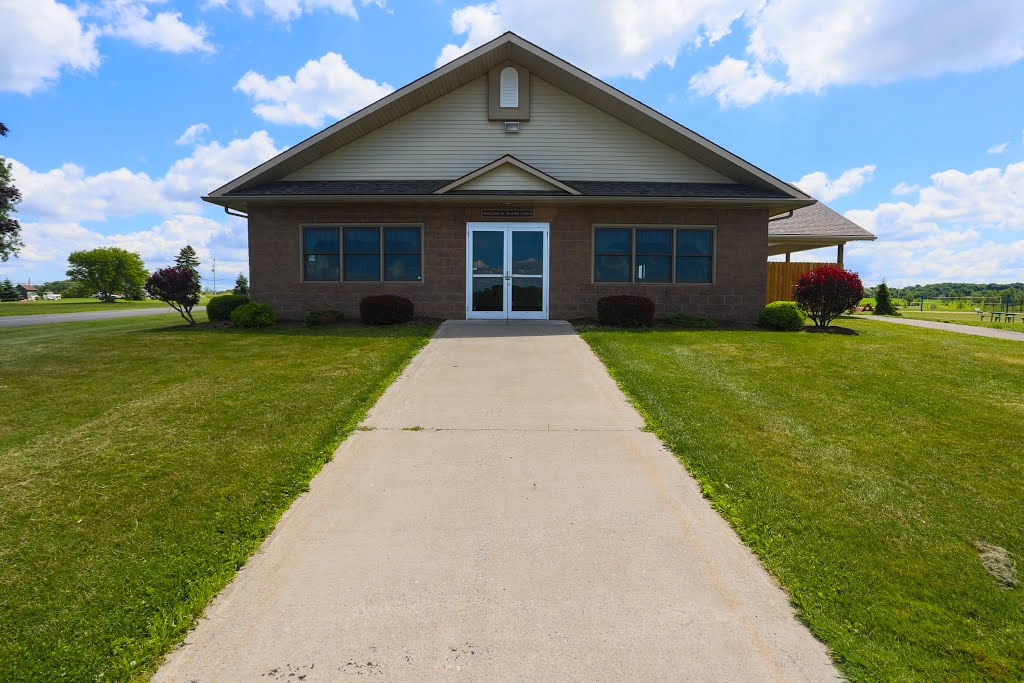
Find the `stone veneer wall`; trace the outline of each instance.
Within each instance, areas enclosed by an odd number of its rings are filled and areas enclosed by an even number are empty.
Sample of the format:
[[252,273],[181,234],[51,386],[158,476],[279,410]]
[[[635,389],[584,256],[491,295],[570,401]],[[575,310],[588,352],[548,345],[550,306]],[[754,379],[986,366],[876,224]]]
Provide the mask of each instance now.
[[[722,320],[754,322],[765,301],[767,269],[767,209],[720,209],[674,205],[655,206],[631,204],[586,205],[578,204],[537,204],[534,219],[506,219],[492,222],[550,222],[550,317],[556,320],[595,316],[597,299],[608,294],[641,294],[654,300],[659,318],[683,311]],[[466,223],[481,222],[479,205],[419,204],[394,203],[326,206],[302,204],[250,205],[249,216],[250,281],[253,300],[272,304],[282,318],[298,319],[311,309],[337,309],[356,319],[360,299],[371,294],[394,293],[413,300],[418,315],[449,319],[465,319]],[[717,225],[716,282],[711,285],[661,284],[609,284],[592,282],[592,237],[594,224],[653,225]],[[415,283],[301,282],[300,225],[311,224],[423,224],[423,281]]]

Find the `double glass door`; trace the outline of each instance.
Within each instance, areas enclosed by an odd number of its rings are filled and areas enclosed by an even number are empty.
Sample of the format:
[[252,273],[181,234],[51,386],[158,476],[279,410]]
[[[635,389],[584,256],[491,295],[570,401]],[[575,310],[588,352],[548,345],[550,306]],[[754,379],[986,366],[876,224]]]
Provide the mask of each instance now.
[[547,224],[531,223],[502,224],[498,223],[470,223],[467,228],[467,318],[502,319],[546,319],[548,315],[548,271],[549,233]]

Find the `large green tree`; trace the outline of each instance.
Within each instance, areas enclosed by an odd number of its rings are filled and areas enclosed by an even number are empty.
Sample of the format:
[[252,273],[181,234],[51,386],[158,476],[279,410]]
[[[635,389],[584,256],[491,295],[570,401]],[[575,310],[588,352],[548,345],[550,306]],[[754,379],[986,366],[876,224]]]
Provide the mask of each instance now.
[[[11,177],[12,164],[0,155],[0,261],[5,262],[12,256],[16,256],[23,244],[20,238],[21,227],[19,222],[10,215],[16,211],[15,207],[22,199],[20,191],[13,185]],[[8,128],[0,121],[0,136],[7,136]]]
[[246,277],[240,273],[236,279],[232,294],[238,295],[249,296],[249,283]]
[[196,252],[191,245],[187,245],[180,250],[179,254],[175,259],[175,267],[181,269],[186,269],[191,271],[196,275],[197,279],[199,275],[198,271],[200,263]]
[[9,302],[18,301],[18,294],[13,284],[9,278],[5,278],[0,284],[0,302]]
[[114,300],[113,294],[122,294],[129,298],[142,298],[143,287],[149,275],[139,254],[115,247],[103,247],[95,249],[74,252],[68,256],[69,267],[66,273],[71,280],[86,285],[88,289],[101,294],[102,299],[109,302]]

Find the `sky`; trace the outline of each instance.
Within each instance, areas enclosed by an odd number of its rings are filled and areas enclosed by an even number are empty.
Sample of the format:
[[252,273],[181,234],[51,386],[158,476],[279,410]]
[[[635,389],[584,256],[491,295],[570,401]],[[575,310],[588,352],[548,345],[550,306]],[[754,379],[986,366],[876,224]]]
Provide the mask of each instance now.
[[[0,143],[24,198],[18,213],[25,245],[20,256],[0,265],[0,278],[36,283],[63,278],[70,251],[115,245],[141,253],[149,268],[165,267],[186,242],[198,250],[206,286],[213,285],[212,259],[216,258],[219,289],[248,271],[245,222],[198,198],[330,124],[510,29],[786,181],[794,183],[877,235],[877,242],[849,244],[845,261],[869,286],[884,279],[894,286],[941,281],[1024,282],[1024,3],[999,0],[647,0],[500,0],[478,4],[437,0],[0,0],[0,119],[11,131]],[[804,260],[834,260],[834,250],[794,255]]]

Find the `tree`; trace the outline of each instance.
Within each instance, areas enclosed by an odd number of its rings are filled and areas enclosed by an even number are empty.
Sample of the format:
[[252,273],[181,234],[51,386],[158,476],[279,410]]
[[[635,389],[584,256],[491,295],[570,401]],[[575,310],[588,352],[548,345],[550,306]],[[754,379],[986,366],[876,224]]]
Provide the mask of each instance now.
[[232,293],[236,295],[247,296],[249,295],[249,284],[247,279],[241,272],[236,279],[235,285]]
[[887,284],[883,281],[876,289],[875,297],[876,303],[873,312],[874,315],[888,315],[893,316],[899,314],[892,302],[890,292]]
[[9,278],[5,278],[1,284],[0,282],[0,302],[9,302],[18,301],[19,297],[17,291]]
[[[12,184],[12,164],[0,155],[0,261],[7,262],[11,256],[17,255],[23,245],[20,236],[21,227],[19,222],[10,215],[16,211],[15,206],[22,200],[21,192]],[[9,129],[0,121],[0,136],[6,137]]]
[[197,281],[199,275],[198,271],[200,263],[195,250],[191,245],[187,245],[180,250],[179,254],[176,258],[174,267],[187,269],[196,274]]
[[91,250],[76,251],[69,255],[68,259],[70,266],[66,273],[70,279],[85,286],[88,291],[99,293],[104,301],[109,302],[114,300],[114,294],[141,298],[142,287],[148,276],[140,254],[115,247],[103,247]]
[[197,305],[200,299],[201,286],[196,272],[187,267],[170,267],[157,270],[147,279],[145,286],[146,292],[152,297],[168,304],[177,311],[191,326],[197,324],[191,313],[192,308]]
[[863,297],[864,290],[861,280],[857,274],[835,266],[825,265],[802,275],[795,289],[795,298],[798,304],[813,320],[816,327],[825,328],[836,318],[857,305]]

